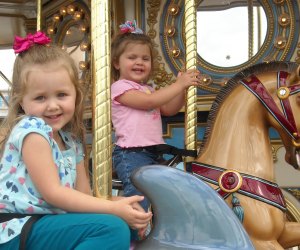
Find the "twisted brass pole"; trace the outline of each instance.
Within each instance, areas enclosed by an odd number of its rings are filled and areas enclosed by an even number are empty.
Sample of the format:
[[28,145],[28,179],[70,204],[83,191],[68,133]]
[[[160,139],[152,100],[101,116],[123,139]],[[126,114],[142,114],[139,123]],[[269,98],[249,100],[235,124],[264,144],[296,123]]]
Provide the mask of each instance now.
[[92,34],[92,79],[94,85],[93,90],[93,109],[94,113],[93,116],[94,120],[93,127],[93,178],[94,192],[97,197],[105,197],[107,198],[111,196],[111,186],[112,178],[111,174],[112,156],[112,140],[110,102],[110,40],[111,35],[110,12],[110,0],[91,0]]
[[[197,21],[196,16],[196,4],[194,0],[185,0],[185,23],[186,45],[186,69],[196,69],[197,65],[197,37],[196,30],[197,32],[196,21]],[[185,148],[191,150],[195,150],[197,147],[197,88],[193,86],[187,90],[186,98],[185,117]],[[193,160],[191,157],[185,159],[186,163]]]
[[249,32],[248,39],[248,59],[250,60],[253,56],[253,23],[253,0],[248,0],[248,34]]
[[42,17],[41,10],[41,4],[42,6],[41,0],[37,0],[37,31],[40,31],[42,27],[41,26],[41,21]]

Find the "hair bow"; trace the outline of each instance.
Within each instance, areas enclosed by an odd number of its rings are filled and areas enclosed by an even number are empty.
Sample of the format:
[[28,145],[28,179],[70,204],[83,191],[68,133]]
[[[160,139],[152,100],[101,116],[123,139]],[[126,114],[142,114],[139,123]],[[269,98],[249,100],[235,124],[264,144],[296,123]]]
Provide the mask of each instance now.
[[143,32],[140,28],[136,27],[136,22],[135,20],[133,21],[127,21],[123,24],[122,24],[118,27],[120,27],[120,32],[124,34],[125,33],[144,34],[143,33]]
[[17,36],[15,36],[15,38],[13,46],[14,51],[16,54],[27,50],[34,44],[41,44],[39,45],[49,44],[51,41],[52,40],[43,33],[44,32],[39,31],[34,34],[29,34],[25,37],[24,38]]

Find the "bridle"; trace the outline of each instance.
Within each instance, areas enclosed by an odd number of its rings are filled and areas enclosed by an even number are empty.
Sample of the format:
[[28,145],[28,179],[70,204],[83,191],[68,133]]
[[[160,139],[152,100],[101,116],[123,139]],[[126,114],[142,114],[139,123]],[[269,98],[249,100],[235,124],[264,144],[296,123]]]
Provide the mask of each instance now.
[[[231,194],[236,192],[261,201],[274,206],[286,212],[286,206],[283,195],[279,186],[275,183],[262,179],[258,177],[242,173],[232,169],[226,169],[198,162],[192,162],[192,172],[201,179],[217,186],[216,191],[225,199]],[[289,74],[284,71],[279,71],[277,74],[277,97],[279,98],[282,109],[281,111],[268,91],[256,76],[252,74],[249,78],[238,81],[245,87],[253,94],[254,94],[268,111],[292,139],[293,144],[296,148],[300,148],[300,134],[298,131],[290,103],[288,97],[300,92],[300,84],[289,86],[287,80]]]
[[300,84],[295,85],[287,86],[287,79],[289,74],[284,71],[279,71],[277,74],[277,96],[280,100],[281,105],[283,112],[278,108],[274,100],[265,87],[255,75],[252,75],[247,79],[240,80],[240,83],[248,89],[251,93],[255,95],[264,106],[274,118],[277,121],[293,140],[293,144],[296,148],[300,148],[300,144],[299,140],[300,138],[300,134],[297,128],[294,117],[288,97],[292,95],[296,94],[300,92]]

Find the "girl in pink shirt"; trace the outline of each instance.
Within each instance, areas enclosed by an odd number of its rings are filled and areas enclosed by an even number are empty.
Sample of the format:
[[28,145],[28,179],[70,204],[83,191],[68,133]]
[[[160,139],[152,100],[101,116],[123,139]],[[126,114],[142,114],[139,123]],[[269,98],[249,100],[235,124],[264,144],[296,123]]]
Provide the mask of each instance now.
[[[115,131],[116,141],[116,145],[113,152],[113,167],[123,184],[125,196],[130,196],[141,193],[131,184],[130,177],[133,171],[138,168],[144,166],[158,163],[159,156],[154,150],[157,145],[164,144],[162,129],[161,114],[167,116],[175,115],[180,110],[184,104],[185,90],[191,86],[197,86],[199,83],[199,72],[196,70],[190,70],[179,74],[176,81],[172,84],[155,92],[147,83],[152,73],[153,65],[153,45],[150,37],[144,34],[142,30],[136,27],[135,21],[132,22],[128,21],[120,27],[120,32],[113,41],[111,50],[112,56],[112,78],[114,82],[111,87],[112,109],[112,120]],[[145,198],[141,203],[142,207],[147,211],[149,206],[149,201]]]

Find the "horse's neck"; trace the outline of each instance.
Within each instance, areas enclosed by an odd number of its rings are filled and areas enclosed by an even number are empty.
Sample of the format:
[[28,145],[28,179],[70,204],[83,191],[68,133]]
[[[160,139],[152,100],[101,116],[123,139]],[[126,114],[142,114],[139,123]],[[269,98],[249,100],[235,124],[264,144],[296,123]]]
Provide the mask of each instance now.
[[222,104],[217,115],[209,137],[200,156],[197,160],[201,162],[228,169],[234,169],[244,173],[258,176],[271,181],[274,179],[273,163],[271,148],[268,133],[268,128],[265,121],[266,112],[261,104],[253,96],[248,93],[234,93],[235,91]]

